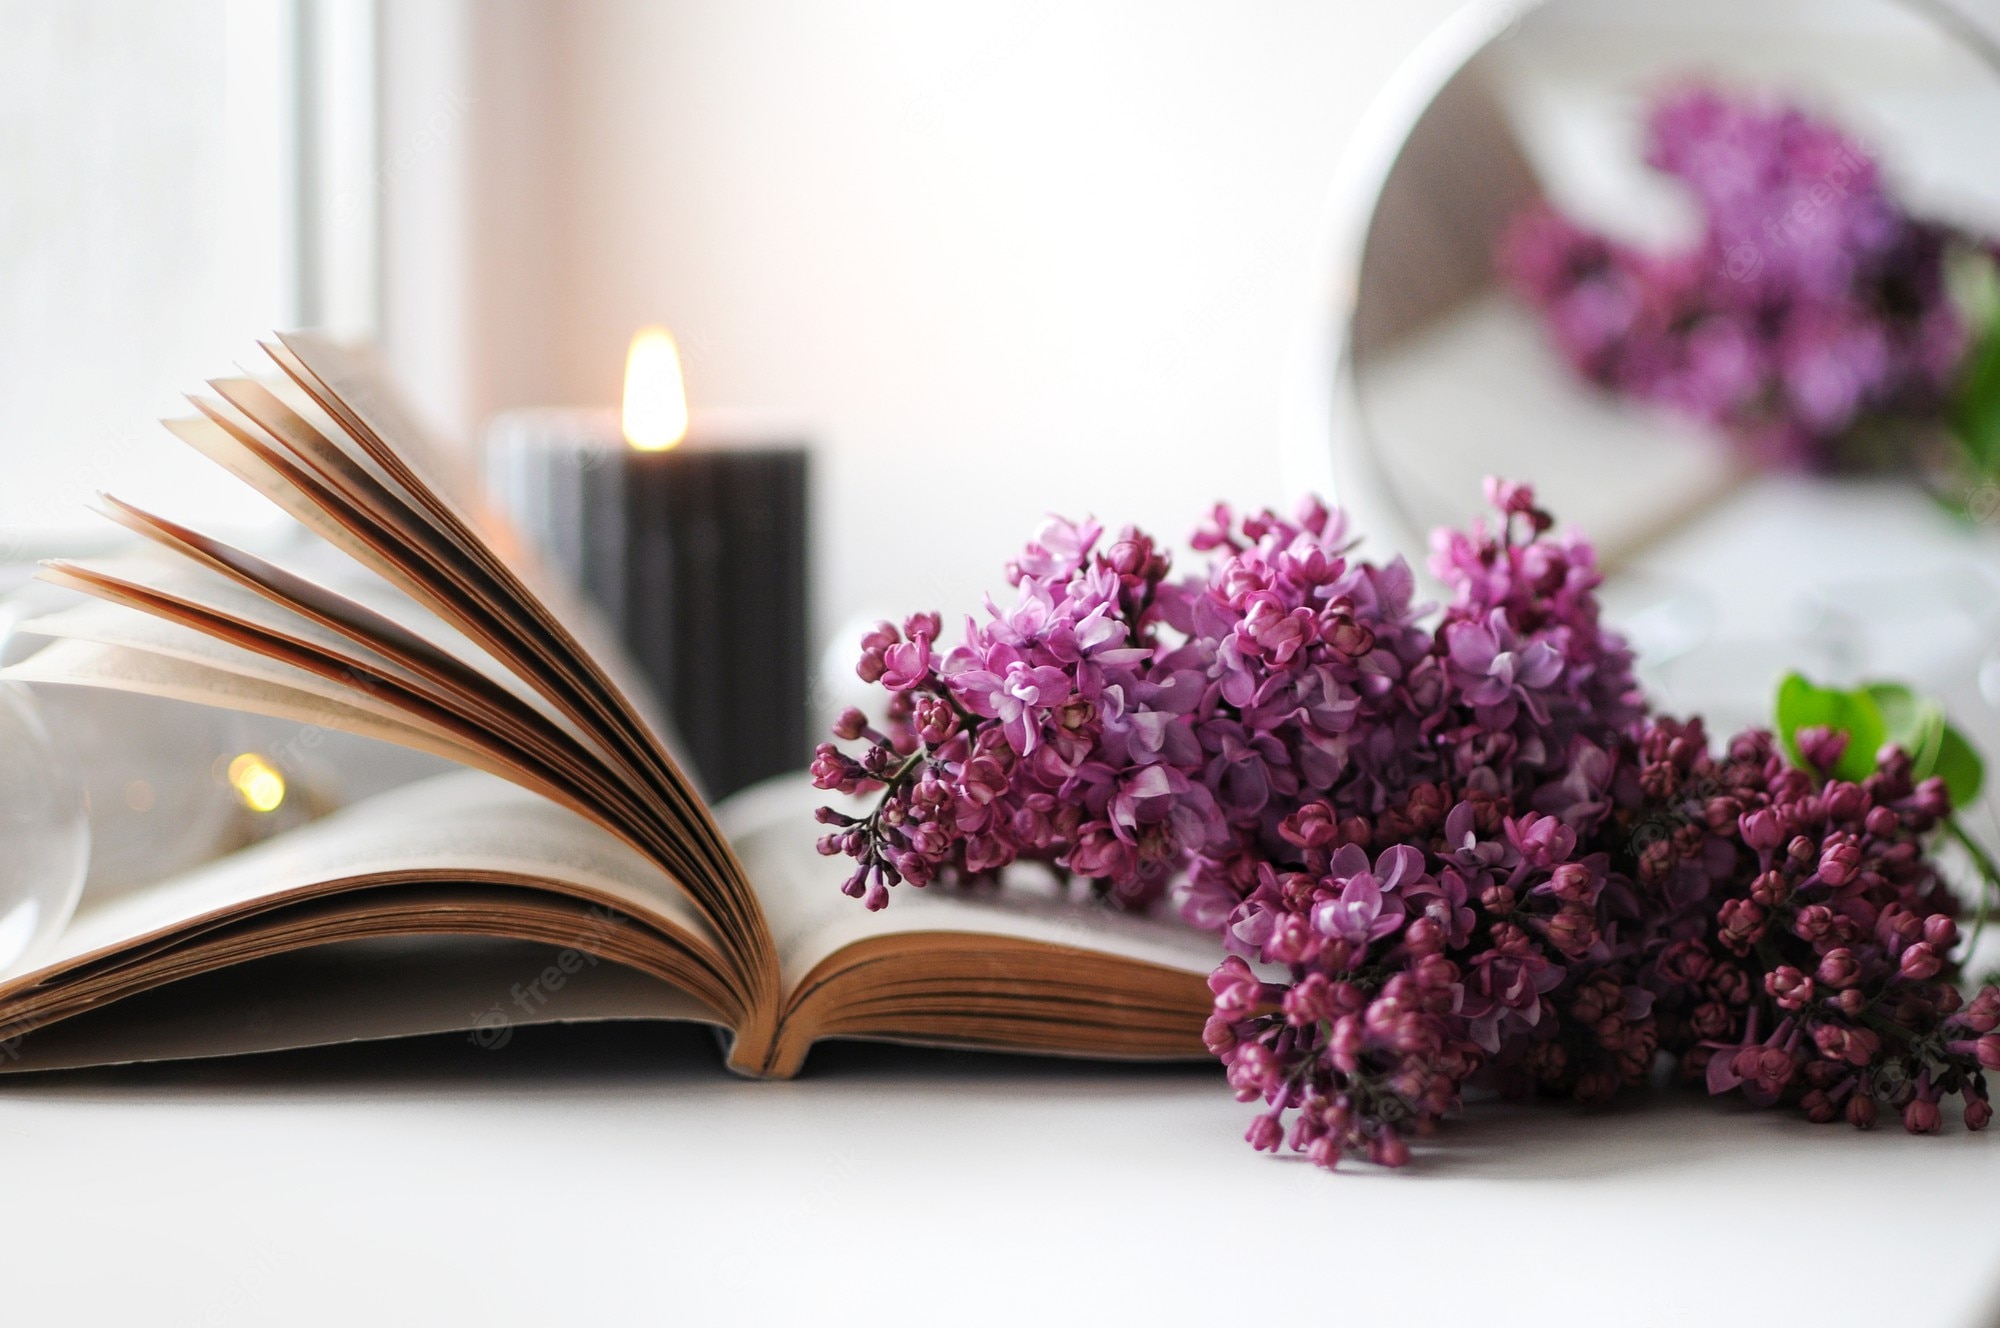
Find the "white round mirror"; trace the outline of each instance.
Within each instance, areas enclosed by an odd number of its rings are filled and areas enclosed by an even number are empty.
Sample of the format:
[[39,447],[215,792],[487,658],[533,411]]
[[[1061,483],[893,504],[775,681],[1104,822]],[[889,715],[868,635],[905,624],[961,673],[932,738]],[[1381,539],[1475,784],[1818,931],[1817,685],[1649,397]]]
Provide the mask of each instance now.
[[[1677,0],[1550,0],[1473,6],[1440,32],[1400,75],[1366,127],[1335,206],[1329,329],[1313,349],[1300,447],[1332,460],[1326,479],[1372,538],[1414,553],[1438,524],[1462,524],[1477,511],[1484,474],[1531,481],[1558,518],[1595,541],[1608,569],[1606,602],[1634,639],[1655,696],[1666,709],[1705,711],[1717,727],[1765,720],[1771,681],[1785,667],[1837,678],[1896,675],[1942,696],[1974,726],[1995,727],[1976,678],[2000,631],[2000,492],[1975,492],[1911,441],[1908,461],[1778,453],[1667,390],[1639,392],[1578,350],[1572,327],[1527,295],[1512,245],[1536,208],[1647,262],[1689,264],[1712,226],[1711,188],[1730,165],[1683,159],[1713,148],[1668,103],[1700,95],[1752,117],[1791,115],[1863,155],[1824,154],[1816,177],[1779,198],[1835,216],[1868,171],[1907,212],[1968,238],[2000,236],[2000,57],[1981,30],[1943,7],[1896,0]],[[1824,240],[1822,217],[1779,213],[1710,254],[1690,281],[1767,285]],[[1968,356],[1979,331],[1968,314],[1963,345],[1943,356]]]

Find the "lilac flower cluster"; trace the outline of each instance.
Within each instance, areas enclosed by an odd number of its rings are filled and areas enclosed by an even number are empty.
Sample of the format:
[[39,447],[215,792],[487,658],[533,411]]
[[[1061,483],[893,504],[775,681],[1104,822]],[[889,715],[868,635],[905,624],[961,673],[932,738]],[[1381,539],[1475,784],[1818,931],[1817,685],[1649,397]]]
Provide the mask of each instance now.
[[1953,984],[1958,907],[1924,846],[1951,809],[1942,779],[1912,782],[1909,758],[1892,747],[1860,784],[1827,777],[1845,747],[1845,735],[1809,729],[1800,738],[1811,771],[1788,765],[1767,733],[1741,734],[1719,758],[1671,725],[1649,732],[1637,747],[1639,782],[1652,814],[1679,818],[1672,831],[1649,840],[1636,865],[1641,888],[1698,901],[1680,925],[1685,935],[1653,937],[1640,979],[1653,995],[1665,1046],[1677,1053],[1682,1071],[1715,1093],[1738,1091],[1757,1104],[1794,1103],[1816,1122],[1841,1119],[1869,1129],[1884,1109],[1898,1113],[1911,1133],[1938,1130],[1941,1098],[1961,1094],[1965,1124],[1981,1129],[1992,1117],[1983,1070],[2000,1068],[2000,991],[1985,987],[1967,1004]]
[[858,860],[846,890],[881,908],[893,884],[988,879],[1014,860],[1042,861],[1128,906],[1146,907],[1172,885],[1187,919],[1219,933],[1229,956],[1209,979],[1215,1007],[1204,1034],[1239,1098],[1264,1104],[1246,1136],[1260,1150],[1291,1146],[1325,1167],[1355,1153],[1394,1166],[1475,1084],[1599,1101],[1647,1080],[1663,1051],[1711,1088],[1867,1124],[1882,1105],[1929,1129],[1943,1094],[1964,1094],[1967,1124],[1986,1123],[1984,1068],[2000,1061],[2000,992],[1961,1005],[1951,984],[1955,907],[1923,848],[1947,809],[1940,782],[1912,783],[1908,761],[1892,751],[1861,785],[1825,779],[1841,751],[1828,734],[1805,735],[1814,771],[1788,767],[1767,734],[1745,734],[1715,757],[1700,724],[1646,717],[1625,644],[1599,623],[1594,555],[1582,540],[1558,536],[1526,487],[1488,482],[1496,520],[1435,537],[1432,569],[1452,594],[1434,618],[1416,604],[1408,566],[1356,560],[1341,516],[1310,502],[1292,519],[1217,511],[1194,542],[1210,558],[1206,576],[1169,580],[1167,559],[1146,535],[1054,521],[1010,569],[1018,602],[967,624],[962,645],[941,653],[935,614],[880,626],[864,640],[859,673],[891,694],[885,731],[849,711],[836,736],[867,743],[859,757],[823,745],[813,767],[821,788],[879,795],[866,817],[824,809],[822,851]]
[[1091,881],[1120,902],[1140,907],[1158,898],[1215,816],[1209,788],[1198,779],[1200,747],[1193,726],[1207,683],[1196,669],[1180,667],[1158,639],[1158,605],[1170,561],[1145,535],[1129,530],[1102,550],[1100,526],[1051,521],[1008,570],[1019,597],[1009,610],[989,604],[986,622],[967,620],[963,642],[948,653],[938,651],[941,622],[935,613],[879,625],[863,641],[858,673],[891,693],[886,732],[873,728],[858,709],[842,715],[835,736],[869,743],[858,760],[825,743],[812,764],[818,787],[849,794],[881,786],[887,791],[865,819],[822,808],[823,852],[851,854],[859,863],[845,890],[880,909],[896,883],[924,886],[944,872],[962,881],[988,877],[1017,861],[1041,861]]
[[1943,421],[1973,335],[1946,289],[1946,256],[1954,247],[1985,248],[1978,240],[1908,214],[1889,193],[1876,161],[1859,142],[1801,110],[1694,86],[1659,98],[1650,114],[1647,161],[1685,184],[1701,210],[1703,229],[1692,246],[1675,252],[1646,252],[1591,231],[1542,202],[1522,213],[1504,234],[1497,259],[1503,277],[1543,318],[1560,352],[1589,381],[1720,426],[1761,464],[1818,470],[1893,460],[1906,425]]

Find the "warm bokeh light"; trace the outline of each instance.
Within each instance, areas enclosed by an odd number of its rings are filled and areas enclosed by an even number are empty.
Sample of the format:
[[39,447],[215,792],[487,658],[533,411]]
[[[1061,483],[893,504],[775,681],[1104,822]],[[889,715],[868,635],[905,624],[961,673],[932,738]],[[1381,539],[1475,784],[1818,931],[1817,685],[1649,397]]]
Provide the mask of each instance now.
[[636,333],[629,348],[625,379],[622,418],[624,436],[630,445],[638,450],[655,451],[670,449],[683,440],[688,428],[688,413],[682,369],[674,340],[664,328],[652,325]]
[[286,795],[286,784],[282,775],[262,758],[253,753],[245,753],[233,758],[227,769],[228,780],[244,804],[252,810],[261,813],[274,812],[283,802]]

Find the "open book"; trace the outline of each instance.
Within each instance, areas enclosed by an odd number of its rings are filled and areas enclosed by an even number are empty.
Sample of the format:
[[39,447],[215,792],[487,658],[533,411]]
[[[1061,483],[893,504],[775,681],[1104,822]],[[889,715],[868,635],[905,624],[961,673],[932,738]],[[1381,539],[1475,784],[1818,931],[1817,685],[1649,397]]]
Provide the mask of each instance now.
[[267,344],[276,373],[217,380],[170,429],[366,570],[342,590],[111,497],[107,514],[144,539],[141,555],[49,565],[42,574],[93,599],[31,625],[51,643],[6,673],[19,681],[106,687],[233,708],[404,744],[469,768],[373,800],[132,896],[86,906],[34,968],[0,980],[0,1070],[237,1052],[456,1029],[496,1046],[515,1023],[620,1018],[696,1019],[724,1030],[730,1067],[749,1075],[792,1075],[816,1038],[847,1037],[1109,1057],[1199,1056],[1214,939],[1175,923],[1120,915],[1031,882],[997,897],[933,887],[872,915],[837,890],[845,869],[816,856],[811,808],[824,799],[800,776],[749,789],[716,810],[705,805],[611,650],[591,646],[588,626],[506,541],[357,354],[308,334]]

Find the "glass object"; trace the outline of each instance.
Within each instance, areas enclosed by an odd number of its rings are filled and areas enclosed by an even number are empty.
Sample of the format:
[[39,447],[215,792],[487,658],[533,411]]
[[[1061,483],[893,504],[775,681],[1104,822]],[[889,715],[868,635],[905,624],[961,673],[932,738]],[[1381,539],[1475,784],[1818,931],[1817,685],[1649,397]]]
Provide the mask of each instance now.
[[[32,702],[59,749],[65,751],[87,807],[91,846],[86,895],[94,901],[129,892],[314,819],[353,801],[453,768],[448,761],[312,725],[109,689],[49,686],[29,689]],[[0,599],[0,667],[24,659],[49,643],[32,626],[34,619],[77,605],[78,595],[33,582]]]
[[91,842],[85,802],[73,755],[51,732],[33,692],[17,684],[0,684],[0,974],[17,970],[61,930],[75,910],[84,886]]
[[245,842],[245,810],[227,778],[226,763],[249,748],[243,717],[211,708],[100,689],[49,687],[38,692],[51,726],[72,751],[87,795],[94,852],[88,882],[93,899],[121,893],[204,862]]

